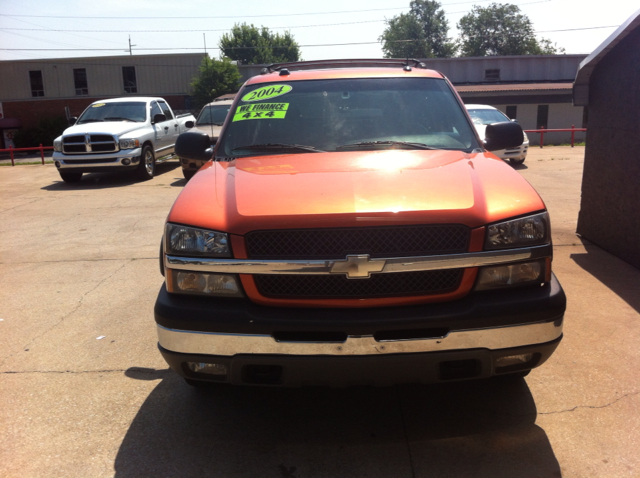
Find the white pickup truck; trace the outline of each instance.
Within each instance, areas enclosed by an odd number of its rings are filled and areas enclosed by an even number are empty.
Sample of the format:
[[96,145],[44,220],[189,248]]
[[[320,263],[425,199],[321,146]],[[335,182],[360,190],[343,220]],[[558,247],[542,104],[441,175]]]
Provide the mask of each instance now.
[[102,100],[92,103],[77,119],[73,118],[74,124],[65,130],[63,135],[54,140],[54,148],[53,159],[61,177],[66,182],[79,182],[84,172],[109,172],[123,170],[132,170],[141,179],[151,179],[154,175],[156,163],[174,157],[174,147],[177,137],[195,124],[195,118],[192,114],[175,115],[168,104],[164,99],[155,97],[132,97]]

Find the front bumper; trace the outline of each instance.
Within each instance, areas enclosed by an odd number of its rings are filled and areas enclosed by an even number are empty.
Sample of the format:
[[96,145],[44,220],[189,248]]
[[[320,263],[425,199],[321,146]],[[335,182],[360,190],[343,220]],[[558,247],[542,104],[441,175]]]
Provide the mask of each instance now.
[[[566,303],[565,294],[554,275],[551,282],[543,286],[469,294],[466,298],[452,302],[412,306],[363,309],[311,309],[266,307],[235,299],[215,299],[169,294],[162,286],[155,308],[160,350],[172,369],[182,376],[196,379],[221,381],[220,377],[194,373],[188,368],[187,362],[221,363],[229,370],[223,381],[239,384],[260,384],[298,386],[313,383],[348,385],[359,383],[385,384],[407,382],[429,382],[451,379],[448,369],[462,366],[466,370],[452,378],[479,378],[518,370],[499,370],[496,360],[507,355],[532,354],[532,360],[522,365],[528,369],[541,365],[556,348],[562,336],[562,324]],[[265,382],[255,370],[276,370],[277,380],[270,371]]]
[[101,154],[80,154],[74,155],[57,152],[53,153],[52,158],[57,168],[62,171],[69,172],[107,172],[119,170],[134,169],[139,165],[141,154],[141,148],[134,148],[136,149],[123,150],[116,152]]

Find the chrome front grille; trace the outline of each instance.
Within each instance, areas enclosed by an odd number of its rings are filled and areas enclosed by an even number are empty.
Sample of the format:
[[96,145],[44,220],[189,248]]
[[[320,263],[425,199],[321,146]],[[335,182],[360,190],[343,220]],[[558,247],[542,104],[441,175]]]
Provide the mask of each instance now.
[[371,258],[382,257],[404,257],[459,253],[467,252],[469,247],[470,229],[464,225],[421,225],[350,228],[273,230],[249,232],[245,237],[249,259],[273,259],[280,260],[303,259],[343,259],[350,254],[369,254]]
[[119,151],[118,143],[113,135],[107,134],[85,134],[83,135],[72,135],[63,137],[62,141],[63,145],[63,153],[68,154],[104,153],[115,152]]

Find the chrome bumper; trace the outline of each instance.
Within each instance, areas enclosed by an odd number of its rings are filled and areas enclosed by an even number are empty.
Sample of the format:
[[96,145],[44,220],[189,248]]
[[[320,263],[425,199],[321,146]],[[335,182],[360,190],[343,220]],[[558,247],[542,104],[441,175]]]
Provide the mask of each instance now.
[[134,148],[136,149],[126,150],[101,154],[63,154],[55,151],[52,156],[52,160],[58,164],[58,169],[76,169],[81,168],[85,169],[98,168],[114,168],[126,166],[122,164],[122,159],[127,159],[131,160],[131,166],[140,162],[141,148]]
[[287,342],[277,341],[270,335],[257,335],[198,332],[171,329],[158,325],[157,330],[159,343],[162,348],[177,353],[228,356],[239,354],[327,355],[338,356],[354,356],[408,353],[434,352],[475,349],[485,349],[494,350],[547,343],[560,338],[562,334],[563,322],[561,318],[553,322],[548,322],[502,327],[453,331],[442,337],[422,339],[391,341],[376,341],[373,336],[349,336],[345,342]]

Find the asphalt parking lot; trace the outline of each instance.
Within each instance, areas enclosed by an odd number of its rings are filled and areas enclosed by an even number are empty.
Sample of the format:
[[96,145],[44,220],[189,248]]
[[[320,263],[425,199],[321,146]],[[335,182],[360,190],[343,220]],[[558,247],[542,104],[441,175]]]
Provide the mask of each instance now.
[[186,477],[190,476],[303,478],[312,477],[640,477],[640,271],[576,236],[584,147],[533,148],[518,171],[538,189],[551,214],[554,243],[554,269],[568,296],[564,341],[549,361],[524,379],[511,383],[490,381],[382,388],[329,389],[325,388],[279,389],[225,387],[202,393],[191,388],[169,371],[157,350],[153,305],[163,279],[158,270],[158,248],[165,216],[185,183],[177,161],[160,165],[153,181],[137,182],[124,175],[89,174],[77,186],[63,183],[52,165],[0,166],[0,428],[4,445],[0,449],[0,477]]

